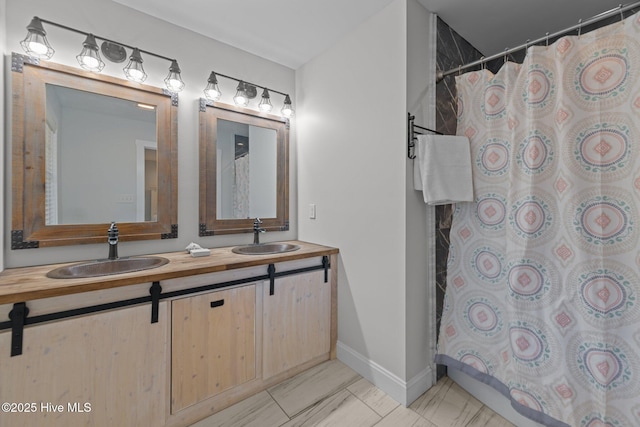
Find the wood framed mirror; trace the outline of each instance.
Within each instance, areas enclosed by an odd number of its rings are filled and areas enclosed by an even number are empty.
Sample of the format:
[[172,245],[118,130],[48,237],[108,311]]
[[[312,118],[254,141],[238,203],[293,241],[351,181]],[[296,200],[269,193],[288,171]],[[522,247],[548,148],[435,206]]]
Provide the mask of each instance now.
[[46,61],[35,60],[27,56],[13,53],[12,58],[12,249],[20,249],[105,242],[110,222],[117,222],[121,241],[177,238],[177,96],[161,89]]
[[199,117],[199,168],[200,172],[199,203],[199,236],[252,232],[255,218],[262,219],[261,227],[269,231],[285,231],[289,229],[289,163],[288,159],[289,141],[289,122],[280,117],[220,103],[211,103],[201,98]]

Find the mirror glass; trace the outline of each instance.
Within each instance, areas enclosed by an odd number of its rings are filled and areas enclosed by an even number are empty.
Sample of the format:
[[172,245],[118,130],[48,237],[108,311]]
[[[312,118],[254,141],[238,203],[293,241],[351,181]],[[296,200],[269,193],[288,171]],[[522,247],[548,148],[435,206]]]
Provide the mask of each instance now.
[[18,249],[105,242],[110,222],[117,222],[121,241],[177,238],[177,96],[162,89],[46,61],[32,61],[29,57],[13,53],[12,58],[12,200],[11,248]]
[[83,224],[114,221],[120,222],[157,221],[157,151],[156,134],[157,128],[155,106],[46,83],[46,178],[45,225],[70,224]]
[[288,230],[288,122],[280,117],[220,103],[211,104],[202,99],[200,113],[200,236],[206,235],[252,232],[255,217],[262,220],[261,227],[271,231]]
[[221,119],[217,119],[217,170],[216,181],[218,185],[217,219],[272,218],[276,217],[277,151],[276,130]]

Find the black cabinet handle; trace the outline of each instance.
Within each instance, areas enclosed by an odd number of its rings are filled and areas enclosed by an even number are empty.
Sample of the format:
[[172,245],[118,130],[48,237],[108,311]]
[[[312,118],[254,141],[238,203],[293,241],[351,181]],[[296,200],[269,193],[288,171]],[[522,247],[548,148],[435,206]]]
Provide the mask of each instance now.
[[11,357],[17,356],[22,354],[23,344],[23,329],[29,310],[25,302],[14,303],[13,308],[9,313],[9,317],[11,320],[12,328],[11,351]]
[[275,275],[276,271],[275,266],[274,264],[269,264],[268,267],[268,275],[270,283],[270,295],[274,295],[275,279]]
[[160,296],[162,289],[158,281],[154,281],[150,289],[151,299],[151,323],[157,323],[159,315],[159,304]]
[[330,267],[329,257],[327,256],[323,256],[322,259],[322,267],[324,270],[324,283],[327,283],[328,281],[328,271]]
[[220,299],[222,300],[212,301],[210,304],[211,308],[214,308],[219,307],[224,305],[224,299]]

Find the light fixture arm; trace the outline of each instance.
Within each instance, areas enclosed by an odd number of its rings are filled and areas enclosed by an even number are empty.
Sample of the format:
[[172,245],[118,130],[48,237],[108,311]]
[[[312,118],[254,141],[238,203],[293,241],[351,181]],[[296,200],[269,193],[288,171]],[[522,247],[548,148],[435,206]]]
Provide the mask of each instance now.
[[262,89],[266,89],[270,92],[276,93],[286,97],[288,94],[260,85],[250,82],[246,80],[237,79],[237,78],[216,72],[217,71],[213,71],[211,72],[215,74],[215,76],[225,77],[225,78],[233,80],[239,83],[242,82],[246,85],[249,85],[257,87]]

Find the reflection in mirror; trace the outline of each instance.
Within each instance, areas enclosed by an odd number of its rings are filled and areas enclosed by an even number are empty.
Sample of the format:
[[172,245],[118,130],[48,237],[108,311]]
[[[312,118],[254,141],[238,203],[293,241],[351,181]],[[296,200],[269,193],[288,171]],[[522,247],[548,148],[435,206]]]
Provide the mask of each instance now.
[[114,221],[119,222],[155,221],[157,213],[157,197],[156,114],[154,106],[51,84],[46,84],[46,207],[46,225],[67,224],[82,224]]
[[271,218],[276,217],[276,188],[277,172],[276,168],[277,154],[277,130],[219,119],[217,125],[217,159],[218,163],[216,179],[218,184],[217,218],[224,219]]
[[177,97],[161,89],[46,61],[33,62],[28,56],[12,54],[12,201],[11,248],[17,249],[104,242],[110,221],[117,221],[121,241],[177,238]]
[[200,236],[248,232],[253,231],[253,220],[258,217],[262,219],[261,227],[267,230],[288,231],[288,121],[279,117],[219,103],[209,104],[201,99],[200,123]]

